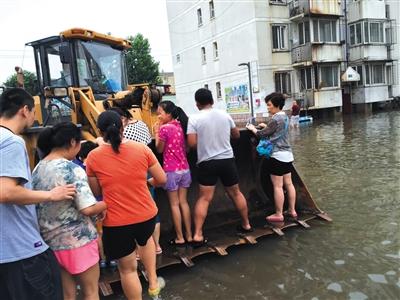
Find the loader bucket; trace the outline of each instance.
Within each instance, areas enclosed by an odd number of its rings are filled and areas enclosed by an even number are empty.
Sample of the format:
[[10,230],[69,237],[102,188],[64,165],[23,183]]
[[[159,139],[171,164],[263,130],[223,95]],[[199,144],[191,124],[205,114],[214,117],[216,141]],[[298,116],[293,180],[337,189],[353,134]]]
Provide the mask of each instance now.
[[[296,191],[296,209],[298,213],[298,219],[285,219],[283,223],[268,224],[264,217],[274,212],[273,191],[268,169],[265,158],[259,157],[255,150],[257,142],[248,130],[242,130],[240,139],[231,143],[233,147],[240,178],[239,184],[242,192],[247,200],[249,211],[250,221],[255,231],[245,234],[236,232],[236,226],[240,224],[240,218],[232,202],[227,195],[222,185],[218,182],[213,201],[210,206],[204,227],[204,236],[208,239],[207,243],[200,247],[193,247],[189,244],[185,247],[178,247],[170,246],[168,241],[175,237],[167,195],[163,189],[156,189],[156,202],[159,209],[159,214],[161,221],[161,236],[160,243],[164,253],[157,256],[157,268],[162,268],[172,265],[182,263],[188,267],[194,266],[194,257],[209,253],[215,253],[222,256],[228,254],[228,248],[235,245],[256,244],[258,238],[273,234],[284,235],[284,230],[290,227],[298,226],[309,229],[308,221],[318,217],[327,221],[331,221],[328,215],[318,208],[307,188],[296,169],[293,170],[292,178]],[[188,156],[193,181],[188,193],[188,199],[192,212],[198,195],[198,189],[196,163],[196,151],[191,151]],[[109,295],[113,293],[111,284],[120,280],[117,270],[103,270],[99,285],[103,295]],[[144,277],[146,272],[140,263],[139,267]],[[156,154],[160,160],[161,155]]]

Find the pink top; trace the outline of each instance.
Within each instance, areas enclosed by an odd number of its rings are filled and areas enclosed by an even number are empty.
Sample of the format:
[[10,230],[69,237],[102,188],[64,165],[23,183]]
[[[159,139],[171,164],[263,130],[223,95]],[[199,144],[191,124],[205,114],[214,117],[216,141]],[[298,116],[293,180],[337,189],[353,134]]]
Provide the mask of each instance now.
[[184,170],[188,170],[189,167],[186,156],[184,134],[180,122],[176,120],[173,120],[168,123],[160,127],[159,134],[159,139],[165,143],[163,154],[163,167],[164,171],[171,172],[179,171]]

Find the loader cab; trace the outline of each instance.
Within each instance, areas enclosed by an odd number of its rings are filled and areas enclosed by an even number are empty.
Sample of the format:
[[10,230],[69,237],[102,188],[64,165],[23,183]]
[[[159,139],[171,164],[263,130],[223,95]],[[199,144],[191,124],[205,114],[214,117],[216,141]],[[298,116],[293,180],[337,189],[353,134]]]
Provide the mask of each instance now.
[[127,86],[127,74],[123,48],[108,44],[100,41],[77,39],[64,39],[60,36],[56,36],[32,42],[27,44],[33,47],[39,88],[41,92],[46,87],[85,87],[90,86],[94,94],[100,98],[105,98],[110,94],[124,90]]

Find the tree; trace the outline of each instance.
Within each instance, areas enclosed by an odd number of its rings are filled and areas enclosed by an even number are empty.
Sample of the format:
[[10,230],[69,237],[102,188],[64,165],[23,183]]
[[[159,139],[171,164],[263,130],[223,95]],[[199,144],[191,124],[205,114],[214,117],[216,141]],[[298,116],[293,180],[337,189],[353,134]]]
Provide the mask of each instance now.
[[150,45],[148,39],[139,33],[135,37],[129,36],[127,40],[130,40],[132,44],[132,48],[127,51],[126,59],[128,78],[128,83],[160,83],[161,81],[159,77],[159,62],[156,62],[150,53],[151,51]]
[[[32,95],[36,95],[38,93],[37,78],[35,74],[31,72],[23,70],[24,78],[24,89]],[[15,73],[7,78],[7,80],[3,84],[7,87],[18,87],[17,82],[17,74]]]

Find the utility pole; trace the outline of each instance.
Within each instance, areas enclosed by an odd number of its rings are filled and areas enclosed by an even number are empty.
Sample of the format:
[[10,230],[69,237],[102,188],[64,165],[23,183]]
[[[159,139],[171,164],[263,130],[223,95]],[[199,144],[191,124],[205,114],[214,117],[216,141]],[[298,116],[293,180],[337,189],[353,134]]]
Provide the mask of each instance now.
[[246,62],[248,63],[241,63],[237,65],[240,66],[247,66],[248,70],[248,78],[249,84],[250,102],[250,107],[251,119],[253,122],[254,116],[253,99],[252,90],[251,75],[250,62]]

